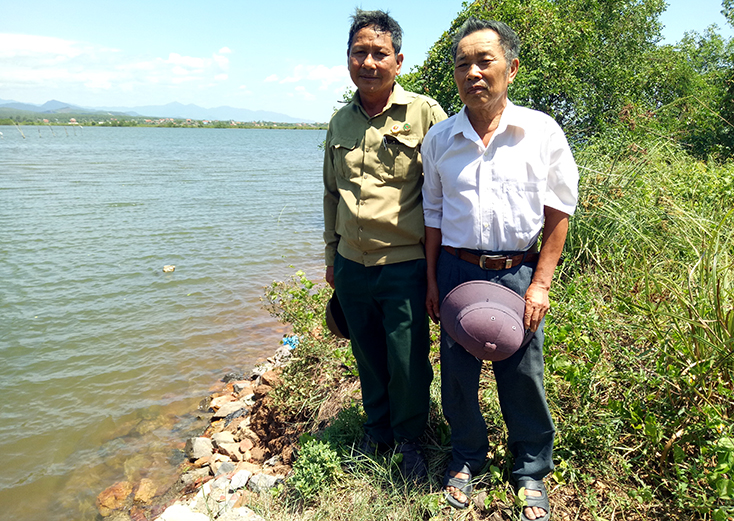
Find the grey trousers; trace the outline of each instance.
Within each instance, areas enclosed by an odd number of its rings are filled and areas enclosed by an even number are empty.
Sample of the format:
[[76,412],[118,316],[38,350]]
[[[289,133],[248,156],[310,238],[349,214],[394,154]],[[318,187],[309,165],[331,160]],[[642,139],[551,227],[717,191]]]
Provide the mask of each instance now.
[[[543,329],[544,320],[529,344],[504,361],[493,363],[501,411],[508,430],[508,446],[514,458],[512,478],[529,477],[539,480],[553,470],[552,452],[555,429],[547,404],[543,380]],[[452,454],[451,470],[460,471],[467,468],[474,474],[484,465],[489,447],[486,424],[481,413],[478,400],[479,378],[483,362],[471,355],[450,337],[442,327],[441,334],[441,353],[442,403],[445,416],[451,428]],[[535,264],[523,264],[508,270],[485,270],[476,265],[461,260],[442,249],[437,266],[437,277],[441,302],[451,289],[468,280],[485,280],[504,285],[523,297],[531,281],[535,268]]]

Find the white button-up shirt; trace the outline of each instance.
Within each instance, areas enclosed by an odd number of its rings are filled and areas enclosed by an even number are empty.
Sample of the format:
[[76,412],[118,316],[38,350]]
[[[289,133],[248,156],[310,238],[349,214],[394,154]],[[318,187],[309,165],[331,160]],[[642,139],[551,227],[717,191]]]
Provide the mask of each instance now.
[[468,119],[465,107],[456,115],[432,127],[425,137],[422,148],[424,174],[423,201],[425,226],[442,229],[442,245],[476,250],[497,251],[524,251],[534,244],[542,230],[545,205],[570,215],[574,212],[578,197],[578,171],[563,131],[553,119],[544,113],[517,106],[508,101],[497,128],[486,147]]

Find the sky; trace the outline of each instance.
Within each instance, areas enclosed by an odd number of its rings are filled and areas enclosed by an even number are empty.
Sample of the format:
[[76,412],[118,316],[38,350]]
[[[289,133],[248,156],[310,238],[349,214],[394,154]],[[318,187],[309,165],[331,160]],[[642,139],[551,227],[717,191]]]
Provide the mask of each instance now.
[[[130,0],[119,2],[93,0],[48,0],[18,1],[2,0],[0,23],[0,99],[39,104],[53,99],[84,107],[132,107],[176,102],[210,108],[226,105],[253,110],[265,110],[325,123],[350,83],[346,54],[350,16],[356,7],[388,10],[403,28],[404,73],[423,62],[429,49],[447,28],[462,6],[462,0],[396,0],[380,3],[352,3],[341,0],[304,1],[300,0],[221,0],[209,3],[198,0]],[[720,0],[668,0],[669,7],[662,17],[664,43],[676,43],[689,30],[701,31],[715,23],[724,37],[734,37],[734,31],[721,14]]]

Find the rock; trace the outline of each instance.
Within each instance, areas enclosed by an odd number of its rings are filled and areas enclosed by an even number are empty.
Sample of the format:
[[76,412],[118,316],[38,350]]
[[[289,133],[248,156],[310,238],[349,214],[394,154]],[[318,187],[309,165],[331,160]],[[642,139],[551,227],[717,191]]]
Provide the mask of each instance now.
[[250,450],[254,447],[254,445],[251,439],[247,438],[245,438],[240,442],[239,446],[240,452],[244,453]]
[[196,438],[191,438],[187,440],[184,451],[189,460],[195,461],[213,454],[213,446],[211,438],[199,437]]
[[251,374],[251,379],[260,377],[264,373],[273,369],[273,363],[265,362],[254,367]]
[[288,360],[291,356],[291,348],[285,345],[278,348],[274,353],[274,357],[276,361],[284,361]]
[[225,431],[221,432],[212,435],[212,441],[215,447],[219,447],[223,444],[230,444],[235,443],[234,435],[230,432]]
[[252,385],[251,381],[238,381],[233,384],[233,392],[239,395],[246,395],[251,393]]
[[157,521],[211,521],[208,515],[194,512],[184,505],[178,504],[174,504],[166,509]]
[[230,491],[235,491],[245,487],[252,475],[252,472],[245,470],[238,470],[231,479],[230,484]]
[[215,473],[215,477],[234,472],[236,469],[236,465],[231,462],[222,462],[218,467]]
[[[225,428],[229,428],[230,424],[234,421],[236,421],[239,419],[240,422],[244,420],[240,418],[249,413],[248,409],[242,408],[237,410],[229,414],[225,418]],[[245,405],[241,402],[238,402],[243,405]]]
[[208,456],[195,460],[193,463],[194,468],[201,468],[210,464],[212,457],[213,456]]
[[221,381],[225,383],[226,384],[235,381],[241,381],[246,379],[244,374],[240,373],[230,372],[225,374]]
[[280,377],[276,372],[271,370],[266,372],[261,375],[261,379],[260,383],[263,385],[267,385],[271,387],[276,387],[280,381]]
[[238,462],[243,460],[243,455],[239,448],[239,444],[235,443],[223,443],[219,445],[219,452],[229,457],[233,462]]
[[156,493],[157,487],[155,483],[150,479],[145,478],[140,481],[134,496],[134,501],[137,503],[141,503],[145,504],[149,503]]
[[237,464],[237,472],[244,470],[249,472],[253,475],[257,473],[261,472],[261,468],[257,465],[249,462],[241,462]]
[[133,488],[132,484],[126,481],[124,482],[119,482],[109,487],[99,494],[97,498],[97,507],[100,513],[103,517],[107,517],[115,510],[122,508],[126,500],[131,493]]
[[243,403],[239,402],[231,402],[225,404],[218,409],[214,414],[212,418],[214,420],[225,418],[234,413],[236,413],[245,408],[245,412],[241,413],[246,415],[246,409]]
[[228,403],[235,401],[235,399],[232,395],[228,394],[213,398],[209,403],[209,407],[215,410],[215,411],[219,409]]
[[258,493],[264,493],[275,487],[282,478],[276,476],[272,476],[264,474],[256,474],[251,477],[247,484],[247,488],[252,491]]
[[183,474],[182,474],[180,479],[183,485],[186,486],[196,482],[201,481],[209,477],[210,473],[210,469],[207,467],[202,467],[204,468],[194,469]]
[[279,455],[276,455],[267,460],[262,465],[267,466],[272,467],[279,464],[281,459]]

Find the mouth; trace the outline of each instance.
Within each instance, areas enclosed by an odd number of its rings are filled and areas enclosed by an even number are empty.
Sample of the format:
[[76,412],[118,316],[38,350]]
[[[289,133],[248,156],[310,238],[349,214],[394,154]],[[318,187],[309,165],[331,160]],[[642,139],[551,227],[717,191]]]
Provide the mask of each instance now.
[[467,88],[466,91],[467,94],[475,94],[480,93],[486,90],[486,86],[480,84],[476,84]]

